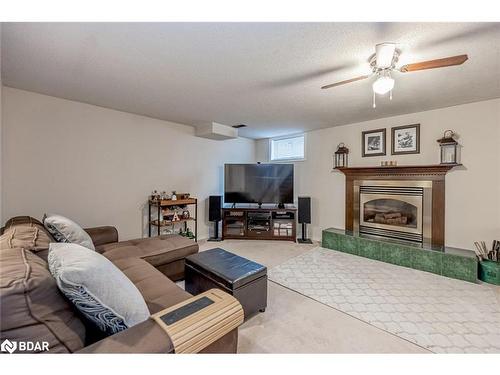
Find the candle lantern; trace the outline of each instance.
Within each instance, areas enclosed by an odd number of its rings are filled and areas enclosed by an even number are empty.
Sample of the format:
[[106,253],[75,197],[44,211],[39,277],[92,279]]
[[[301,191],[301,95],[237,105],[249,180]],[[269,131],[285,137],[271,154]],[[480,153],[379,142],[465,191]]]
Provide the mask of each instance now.
[[458,158],[458,154],[459,148],[458,150],[459,143],[454,139],[455,133],[451,130],[446,130],[442,138],[437,140],[439,144],[440,148],[440,164],[459,164]]
[[334,154],[334,168],[346,168],[348,165],[348,156],[349,150],[345,145],[344,143],[340,143],[337,147],[337,149]]

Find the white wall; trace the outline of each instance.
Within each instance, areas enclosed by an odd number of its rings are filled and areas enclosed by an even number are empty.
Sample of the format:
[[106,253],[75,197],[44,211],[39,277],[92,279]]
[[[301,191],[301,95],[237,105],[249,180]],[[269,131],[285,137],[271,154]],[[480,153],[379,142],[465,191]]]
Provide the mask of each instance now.
[[225,162],[255,162],[255,141],[242,138],[228,141],[215,141],[194,137],[194,128],[186,126],[76,102],[5,87],[4,91],[3,124],[3,216],[4,220],[16,215],[30,215],[40,219],[45,212],[56,212],[70,217],[84,226],[114,225],[118,228],[121,240],[139,237],[145,233],[145,202],[153,189],[182,192],[189,192],[199,199],[199,238],[207,237],[206,201],[208,196],[222,192],[222,167]]
[[[500,99],[487,101],[359,123],[308,132],[306,136],[306,161],[296,163],[296,195],[312,196],[312,234],[314,239],[320,239],[322,229],[330,227],[344,228],[344,213],[345,179],[341,172],[332,172],[332,156],[338,143],[345,142],[350,149],[349,166],[378,166],[382,160],[397,160],[398,165],[439,164],[439,147],[436,141],[446,129],[452,129],[460,135],[459,143],[463,146],[461,160],[465,168],[451,170],[446,177],[446,245],[473,249],[473,241],[484,240],[490,243],[494,239],[500,239]],[[417,155],[390,156],[390,127],[408,124],[421,123],[421,153]],[[361,158],[361,131],[378,128],[387,128],[387,156]],[[268,161],[268,140],[258,140],[256,145],[257,161]]]

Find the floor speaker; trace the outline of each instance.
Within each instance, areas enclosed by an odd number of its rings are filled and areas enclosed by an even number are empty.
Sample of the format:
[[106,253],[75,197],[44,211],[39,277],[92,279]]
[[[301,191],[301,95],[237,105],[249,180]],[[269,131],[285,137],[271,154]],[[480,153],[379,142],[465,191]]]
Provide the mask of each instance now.
[[311,223],[311,197],[298,197],[298,221],[302,226],[302,234],[301,238],[298,238],[297,241],[299,243],[307,243],[309,244],[313,242],[307,238],[307,224]]
[[298,221],[299,223],[303,223],[310,224],[311,222],[311,198],[309,197],[298,197]]
[[222,201],[222,197],[220,196],[209,196],[209,221],[219,221],[222,219],[221,215]]
[[222,196],[209,196],[209,221],[214,222],[214,236],[209,238],[208,241],[220,241],[219,234],[219,223],[222,218],[222,214],[221,210],[222,206]]

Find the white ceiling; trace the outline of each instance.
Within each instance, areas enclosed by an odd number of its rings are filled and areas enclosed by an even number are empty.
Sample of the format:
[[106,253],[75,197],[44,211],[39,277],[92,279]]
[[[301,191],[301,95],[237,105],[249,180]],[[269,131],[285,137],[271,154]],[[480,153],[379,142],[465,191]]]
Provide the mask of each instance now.
[[[2,77],[4,85],[190,125],[195,125],[212,121],[229,125],[244,123],[249,127],[239,131],[242,136],[258,138],[280,135],[500,97],[500,23],[191,23],[4,23],[2,33]],[[376,110],[371,107],[371,79],[327,90],[319,90],[323,85],[369,72],[368,60],[376,44],[385,41],[401,43],[401,64],[468,53],[470,59],[462,66],[402,74],[397,74],[393,101],[380,97]]]

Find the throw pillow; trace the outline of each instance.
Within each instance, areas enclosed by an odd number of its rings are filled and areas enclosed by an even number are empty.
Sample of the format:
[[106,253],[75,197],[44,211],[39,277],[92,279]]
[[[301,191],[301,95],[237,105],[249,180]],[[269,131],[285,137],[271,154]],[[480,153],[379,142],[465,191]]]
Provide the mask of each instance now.
[[48,259],[49,268],[63,294],[73,303],[78,310],[101,330],[109,334],[113,334],[135,325],[148,319],[150,314],[142,295],[133,283],[110,261],[100,254],[96,252],[77,244],[59,243],[50,243]]
[[46,228],[58,242],[71,243],[75,243],[95,251],[95,247],[91,238],[78,224],[63,216],[55,214],[46,214],[43,219],[43,223]]

